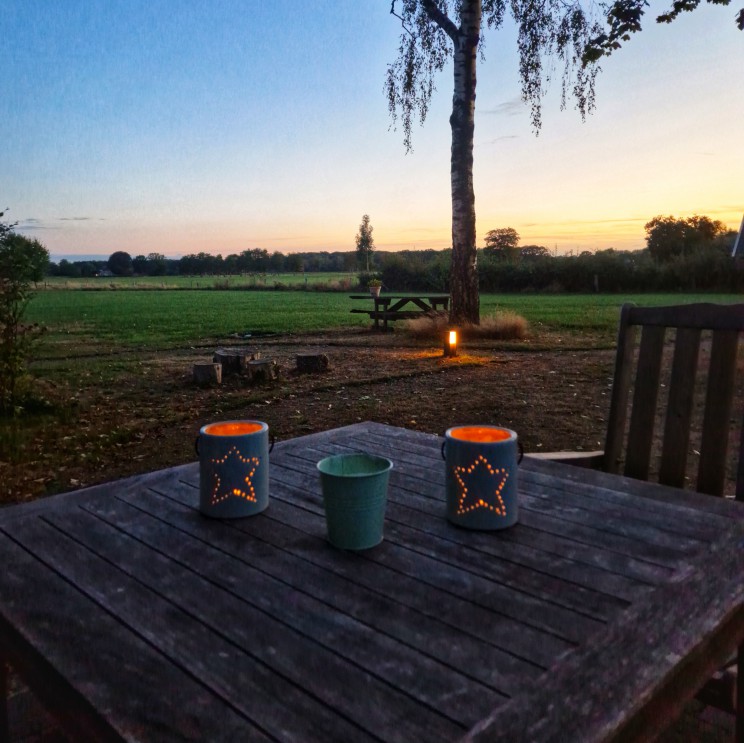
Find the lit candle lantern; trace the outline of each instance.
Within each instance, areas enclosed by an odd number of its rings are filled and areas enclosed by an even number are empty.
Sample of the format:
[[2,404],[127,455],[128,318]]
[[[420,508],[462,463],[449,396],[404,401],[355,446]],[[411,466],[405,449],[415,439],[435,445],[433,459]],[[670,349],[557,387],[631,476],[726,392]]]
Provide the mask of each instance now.
[[235,518],[249,516],[259,513],[267,508],[269,497],[268,471],[269,465],[269,443],[268,424],[258,421],[230,421],[210,424],[201,428],[196,443],[196,449],[200,459],[200,511],[205,515],[220,518]]
[[444,357],[454,357],[458,355],[458,350],[457,346],[458,342],[456,330],[449,330],[447,333],[444,344]]
[[516,523],[518,518],[517,479],[518,465],[523,455],[515,431],[494,426],[461,426],[448,429],[442,447],[442,455],[445,460],[446,472],[446,511],[448,520],[460,526],[473,529],[494,530],[506,528]]

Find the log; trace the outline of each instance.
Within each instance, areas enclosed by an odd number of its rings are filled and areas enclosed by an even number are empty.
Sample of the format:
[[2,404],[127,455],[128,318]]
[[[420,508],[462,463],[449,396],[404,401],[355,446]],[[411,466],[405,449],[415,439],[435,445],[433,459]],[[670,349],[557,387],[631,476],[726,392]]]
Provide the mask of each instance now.
[[213,362],[222,364],[223,370],[223,375],[226,377],[235,374],[246,374],[248,370],[247,365],[249,361],[259,359],[261,354],[257,351],[253,349],[238,348],[230,349],[217,349],[213,356]]
[[275,361],[268,359],[264,360],[254,360],[248,361],[247,367],[250,380],[252,384],[263,384],[268,383],[274,380],[278,377],[279,369]]
[[192,371],[193,381],[200,386],[209,386],[221,384],[222,378],[222,365],[219,363],[202,362],[194,363]]
[[329,367],[329,360],[327,354],[298,354],[296,357],[297,371],[303,373],[309,373],[326,371]]

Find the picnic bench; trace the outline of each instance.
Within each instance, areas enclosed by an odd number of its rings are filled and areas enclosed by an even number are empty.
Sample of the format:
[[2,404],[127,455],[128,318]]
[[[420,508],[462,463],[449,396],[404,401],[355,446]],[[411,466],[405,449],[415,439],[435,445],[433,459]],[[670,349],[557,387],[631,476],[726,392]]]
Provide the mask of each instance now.
[[[72,740],[216,740],[386,741],[568,741],[651,740],[741,641],[744,634],[744,510],[742,504],[525,456],[519,472],[519,523],[503,532],[474,532],[446,521],[441,437],[375,423],[363,423],[279,442],[270,456],[270,507],[257,516],[229,521],[205,518],[199,512],[199,467],[197,462],[0,510],[0,651],[65,726]],[[383,543],[361,554],[336,550],[328,544],[316,463],[326,455],[361,450],[393,459]]]
[[[372,309],[353,308],[350,312],[368,314],[370,318],[374,320],[375,329],[388,330],[388,322],[403,319],[411,319],[440,312],[447,312],[449,304],[449,293],[408,293],[382,294],[378,297],[373,297],[368,294],[364,295],[350,295],[351,300],[362,300],[371,301],[375,304]],[[382,329],[379,325],[382,320]]]

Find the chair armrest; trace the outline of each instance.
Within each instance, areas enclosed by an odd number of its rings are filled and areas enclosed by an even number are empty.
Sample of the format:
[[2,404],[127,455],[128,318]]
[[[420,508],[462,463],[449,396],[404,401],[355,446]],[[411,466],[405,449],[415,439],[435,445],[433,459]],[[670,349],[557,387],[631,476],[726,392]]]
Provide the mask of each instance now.
[[525,456],[531,457],[537,459],[553,461],[569,464],[590,469],[601,469],[604,456],[604,451],[581,452],[572,451],[566,452],[550,452],[526,453]]

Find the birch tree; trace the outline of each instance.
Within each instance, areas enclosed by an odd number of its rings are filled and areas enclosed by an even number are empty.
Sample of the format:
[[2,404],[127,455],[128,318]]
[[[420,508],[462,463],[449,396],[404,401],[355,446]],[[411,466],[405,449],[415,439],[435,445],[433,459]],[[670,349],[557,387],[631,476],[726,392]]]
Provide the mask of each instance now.
[[484,52],[483,28],[499,29],[509,12],[518,26],[519,68],[523,100],[530,105],[534,130],[540,129],[540,103],[550,70],[547,57],[557,57],[563,64],[562,104],[570,90],[583,117],[594,106],[593,91],[596,67],[581,65],[583,52],[591,37],[599,35],[600,28],[592,23],[579,4],[564,0],[511,0],[511,4],[503,0],[392,0],[391,13],[400,19],[402,26],[397,60],[388,68],[386,87],[389,109],[394,126],[400,121],[407,151],[411,151],[411,132],[414,119],[425,120],[435,87],[435,77],[450,59],[453,64],[453,100],[450,118],[451,142],[452,254],[450,276],[450,320],[454,323],[479,323],[475,204],[473,181],[473,152],[477,62]]

